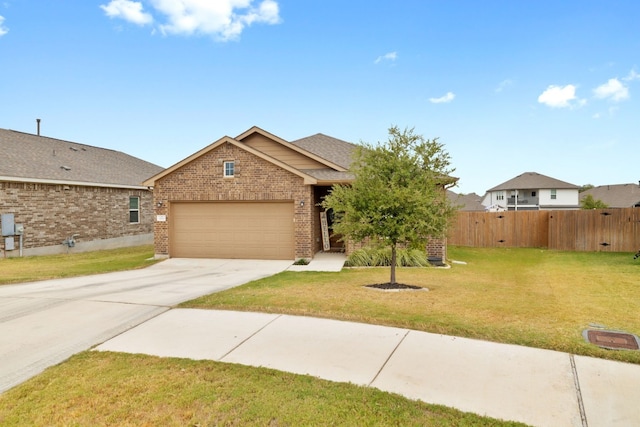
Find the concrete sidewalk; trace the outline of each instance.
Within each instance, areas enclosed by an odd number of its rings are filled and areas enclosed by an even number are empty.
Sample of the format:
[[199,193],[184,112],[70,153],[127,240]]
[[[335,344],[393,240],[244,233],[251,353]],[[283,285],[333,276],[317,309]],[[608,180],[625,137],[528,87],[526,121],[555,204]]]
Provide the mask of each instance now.
[[535,426],[640,426],[640,366],[537,349],[434,334],[404,329],[323,319],[272,314],[190,309],[173,309],[98,346],[95,350],[146,354],[167,357],[202,359],[264,367],[341,382],[349,382],[400,394],[407,397],[506,420],[518,421]]
[[344,253],[334,252],[319,252],[315,254],[313,259],[306,265],[292,265],[286,270],[299,272],[302,271],[331,272],[337,272],[341,271],[347,258]]

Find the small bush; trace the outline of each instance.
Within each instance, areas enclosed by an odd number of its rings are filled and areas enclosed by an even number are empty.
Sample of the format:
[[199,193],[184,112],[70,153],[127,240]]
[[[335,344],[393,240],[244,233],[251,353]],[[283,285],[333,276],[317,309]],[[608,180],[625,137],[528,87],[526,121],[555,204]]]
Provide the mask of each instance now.
[[[345,265],[349,267],[366,267],[391,266],[391,248],[362,248],[352,253],[348,258]],[[397,265],[405,267],[422,267],[429,266],[427,255],[425,251],[417,249],[398,249],[396,254],[397,258]]]
[[310,261],[304,258],[299,258],[301,259],[297,259],[293,264],[294,265],[308,265]]

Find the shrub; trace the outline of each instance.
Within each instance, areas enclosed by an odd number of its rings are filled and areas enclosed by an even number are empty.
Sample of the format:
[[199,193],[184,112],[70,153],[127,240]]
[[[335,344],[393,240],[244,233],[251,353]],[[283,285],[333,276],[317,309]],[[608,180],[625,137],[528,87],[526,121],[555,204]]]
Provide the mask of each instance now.
[[[345,266],[352,267],[365,267],[390,266],[391,262],[391,248],[369,248],[360,249],[353,252],[346,261]],[[417,249],[397,249],[397,265],[405,267],[425,267],[430,265],[425,251]]]

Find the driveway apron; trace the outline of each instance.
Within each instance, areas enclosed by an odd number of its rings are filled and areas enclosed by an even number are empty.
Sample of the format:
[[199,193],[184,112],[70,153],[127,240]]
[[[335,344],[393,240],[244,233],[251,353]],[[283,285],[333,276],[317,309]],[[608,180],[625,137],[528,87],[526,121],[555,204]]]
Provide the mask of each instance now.
[[13,285],[0,286],[0,393],[38,374],[48,367],[61,362],[74,354],[88,349],[163,313],[176,304],[207,294],[220,291],[283,271],[291,265],[290,261],[196,259],[169,259],[145,269]]

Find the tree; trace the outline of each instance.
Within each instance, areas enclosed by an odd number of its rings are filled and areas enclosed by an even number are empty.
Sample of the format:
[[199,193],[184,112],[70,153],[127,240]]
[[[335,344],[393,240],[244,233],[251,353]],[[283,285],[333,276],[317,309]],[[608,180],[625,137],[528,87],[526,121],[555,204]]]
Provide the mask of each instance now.
[[432,237],[443,237],[456,209],[450,205],[443,187],[456,181],[449,175],[455,170],[450,167],[450,156],[436,138],[431,140],[415,134],[413,129],[400,130],[394,126],[389,129],[388,141],[375,145],[363,143],[357,148],[350,170],[354,175],[354,181],[349,185],[335,185],[330,193],[322,202],[323,207],[334,211],[333,231],[347,239],[361,241],[369,238],[370,242],[391,247],[391,262],[390,283],[396,285],[396,250],[399,245],[426,250],[428,239]]
[[591,194],[588,194],[582,199],[580,203],[581,205],[581,209],[600,209],[609,208],[607,207],[609,206],[599,199],[596,200]]
[[590,189],[594,188],[594,185],[590,184],[586,184],[582,186],[581,186],[579,190],[579,193],[581,193]]

